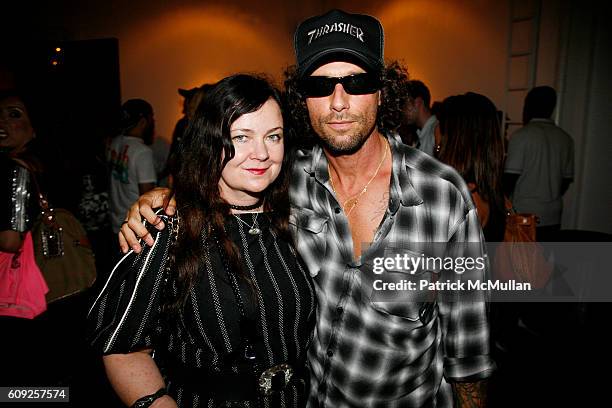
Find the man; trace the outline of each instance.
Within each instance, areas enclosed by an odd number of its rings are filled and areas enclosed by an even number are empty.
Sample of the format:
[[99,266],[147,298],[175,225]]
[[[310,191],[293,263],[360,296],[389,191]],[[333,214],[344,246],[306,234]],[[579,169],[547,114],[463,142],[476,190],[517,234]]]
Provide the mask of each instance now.
[[190,89],[179,88],[178,93],[184,98],[182,111],[183,115],[177,122],[174,129],[172,136],[171,149],[171,154],[175,152],[180,141],[189,123],[190,117],[192,113],[193,109],[190,109],[191,102],[193,98],[197,95],[199,91],[199,87],[195,87]]
[[165,185],[172,185],[171,174],[172,168],[174,164],[174,158],[177,152],[182,137],[188,126],[190,121],[199,105],[205,93],[209,91],[212,86],[211,84],[203,84],[202,86],[189,89],[178,88],[178,93],[184,97],[183,110],[182,112],[184,116],[179,119],[176,124],[173,133],[170,148],[165,167],[162,172],[159,178],[167,178]]
[[408,84],[409,93],[412,98],[406,103],[405,112],[407,123],[416,125],[418,129],[417,131],[418,141],[416,147],[420,150],[433,157],[435,143],[434,138],[434,132],[437,125],[437,121],[436,116],[432,114],[430,107],[431,99],[430,92],[426,85],[422,82],[417,80],[411,80]]
[[[294,165],[290,190],[292,209],[291,221],[296,245],[308,268],[317,288],[318,312],[313,342],[308,357],[311,373],[310,406],[342,407],[451,406],[451,380],[459,406],[480,406],[484,393],[483,379],[492,371],[493,365],[488,356],[488,330],[484,302],[455,303],[431,302],[419,304],[400,299],[397,303],[378,302],[366,281],[372,277],[366,261],[376,249],[384,249],[394,243],[403,245],[421,242],[481,242],[482,234],[469,192],[458,173],[426,155],[398,142],[391,134],[400,121],[401,105],[397,92],[402,76],[384,66],[382,25],[373,17],[334,11],[306,20],[297,29],[294,40],[297,62],[295,69],[288,70],[286,82],[293,128],[300,132],[302,140],[316,135],[314,147],[300,150]],[[139,222],[138,206],[133,207],[129,223],[122,229],[122,247],[127,250],[126,240],[135,250],[140,248],[130,227],[148,243],[153,241]],[[149,207],[162,202],[160,193],[141,198],[140,209],[148,220],[161,226]],[[362,243],[372,243],[367,249]]]
[[504,173],[504,185],[514,207],[518,212],[533,213],[538,216],[537,239],[541,241],[555,240],[555,235],[560,229],[562,210],[562,198],[573,180],[574,170],[574,146],[572,137],[550,120],[556,104],[556,93],[553,88],[546,86],[534,87],[526,96],[523,115],[524,127],[515,132],[510,139]]
[[154,124],[153,109],[149,103],[141,99],[132,99],[125,102],[122,107],[121,125],[123,130],[121,135],[117,136],[112,140],[108,155],[111,172],[111,181],[110,185],[111,201],[110,209],[113,232],[118,232],[120,228],[126,212],[134,201],[138,199],[139,195],[143,194],[155,187],[156,180],[156,174],[152,149],[148,146],[152,143],[154,132]]

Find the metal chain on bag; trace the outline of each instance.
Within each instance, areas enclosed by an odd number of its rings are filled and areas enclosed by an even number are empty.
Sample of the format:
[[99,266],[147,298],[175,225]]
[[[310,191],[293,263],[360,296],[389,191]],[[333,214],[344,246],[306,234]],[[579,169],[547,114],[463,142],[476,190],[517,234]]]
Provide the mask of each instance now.
[[42,246],[41,250],[45,257],[60,257],[64,255],[63,229],[58,223],[56,219],[54,209],[50,204],[46,196],[41,189],[34,171],[28,163],[18,158],[11,159],[28,171],[36,194],[41,216],[40,221],[44,227],[42,230],[41,240]]
[[174,217],[167,217],[167,228],[170,228],[170,235],[169,239],[170,241],[168,250],[169,258],[166,264],[165,273],[165,279],[167,283],[168,277],[171,271],[174,266],[176,255],[176,247],[178,240],[179,229],[180,223],[180,219],[178,211],[177,211]]
[[[168,258],[165,265],[163,276],[163,283],[161,291],[161,304],[167,304],[172,297],[172,281],[170,278],[172,275],[172,271],[175,265],[176,253],[180,223],[180,217],[177,209],[175,216],[171,217],[162,215],[167,228],[169,228]],[[159,367],[165,383],[167,384],[168,380],[163,358],[155,349],[152,355]],[[161,332],[162,330],[162,338],[164,335],[164,327],[168,323],[162,323]]]

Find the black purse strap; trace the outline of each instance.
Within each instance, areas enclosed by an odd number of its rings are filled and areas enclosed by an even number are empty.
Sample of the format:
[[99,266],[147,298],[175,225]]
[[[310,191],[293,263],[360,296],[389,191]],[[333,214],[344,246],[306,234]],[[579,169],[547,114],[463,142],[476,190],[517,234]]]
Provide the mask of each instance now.
[[21,159],[14,157],[11,159],[16,162],[20,166],[26,169],[30,174],[33,186],[38,198],[38,202],[40,209],[42,217],[41,221],[48,227],[58,231],[61,227],[57,224],[53,207],[50,204],[46,196],[41,189],[37,179],[35,171],[28,164],[28,163]]
[[242,354],[242,358],[253,366],[254,373],[257,373],[258,367],[257,357],[254,349],[252,335],[251,333],[255,326],[255,322],[248,318],[241,292],[240,291],[236,274],[231,270],[224,250],[220,243],[218,235],[213,228],[212,235],[216,245],[226,274],[236,301],[240,316],[239,325],[243,347]]

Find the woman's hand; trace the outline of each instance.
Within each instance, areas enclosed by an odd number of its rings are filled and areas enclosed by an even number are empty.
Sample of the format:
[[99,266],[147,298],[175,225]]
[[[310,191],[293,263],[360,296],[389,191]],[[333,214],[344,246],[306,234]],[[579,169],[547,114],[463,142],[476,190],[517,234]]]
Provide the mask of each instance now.
[[137,254],[143,249],[138,241],[139,237],[143,239],[147,245],[151,246],[154,242],[151,235],[141,221],[143,217],[158,230],[162,230],[165,226],[161,218],[154,213],[153,208],[166,206],[166,214],[171,216],[175,214],[176,210],[176,203],[174,199],[169,196],[170,190],[166,188],[156,188],[141,196],[136,203],[133,204],[127,215],[127,221],[122,226],[119,233],[119,244],[122,252],[127,253],[131,247]]
[[22,234],[16,231],[7,230],[5,231],[0,231],[0,251],[4,252],[15,253],[19,252],[22,246],[23,242],[23,238]]

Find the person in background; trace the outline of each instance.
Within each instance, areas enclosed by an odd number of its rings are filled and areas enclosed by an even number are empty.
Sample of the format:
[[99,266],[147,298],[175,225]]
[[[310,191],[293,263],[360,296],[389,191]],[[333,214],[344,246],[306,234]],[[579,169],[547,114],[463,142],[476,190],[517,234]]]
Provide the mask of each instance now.
[[165,138],[162,137],[158,134],[156,134],[153,143],[151,144],[151,148],[153,152],[154,162],[154,166],[156,171],[157,177],[157,185],[164,187],[169,185],[169,174],[165,171],[168,167],[168,163],[170,151],[170,145]]
[[142,194],[154,188],[157,180],[152,150],[149,146],[154,136],[154,122],[153,109],[149,103],[141,99],[132,99],[125,102],[122,106],[122,116],[121,121],[122,133],[114,138],[110,145],[107,157],[110,169],[110,213],[112,229],[114,233],[118,232],[124,219],[125,214],[132,202]]
[[[41,179],[44,167],[41,161],[43,150],[34,128],[36,116],[35,107],[28,95],[16,90],[0,91],[0,251],[4,273],[10,273],[16,269],[4,269],[6,261],[18,268],[21,264],[33,263],[33,259],[22,259],[24,245],[32,245],[31,231],[40,211],[38,200],[37,181]],[[0,360],[2,364],[0,371],[0,385],[26,385],[38,380],[42,373],[42,362],[46,355],[44,327],[36,317],[46,310],[44,296],[48,289],[42,277],[38,271],[40,282],[45,287],[31,296],[39,296],[42,300],[40,305],[30,301],[24,310],[14,310],[24,306],[18,298],[32,300],[28,295],[20,291],[23,276],[2,276],[2,285],[0,289]]]
[[[477,209],[478,216],[486,242],[497,243],[503,241],[505,228],[506,210],[502,183],[504,151],[500,119],[493,102],[483,95],[469,92],[465,94],[448,97],[436,107],[436,115],[439,122],[435,130],[435,141],[434,156],[444,163],[453,167],[462,175],[468,186]],[[491,317],[491,343],[493,352],[507,349],[509,340],[518,320],[518,308],[516,304],[495,302],[490,304],[489,308]],[[494,259],[495,246],[489,246],[489,259]],[[505,374],[502,367],[499,372]],[[496,277],[492,272],[491,277]]]
[[432,114],[430,107],[431,99],[430,92],[426,85],[422,82],[417,80],[412,80],[408,82],[408,90],[409,98],[406,104],[404,111],[407,123],[415,125],[417,129],[416,131],[418,139],[416,142],[416,148],[430,155],[433,155],[434,143],[434,132],[437,122],[436,116]]
[[172,182],[171,178],[172,168],[175,163],[175,158],[183,135],[186,131],[188,126],[196,111],[204,95],[204,93],[211,89],[212,85],[210,84],[203,84],[202,86],[189,89],[190,90],[179,88],[178,93],[184,97],[183,106],[183,115],[176,124],[172,135],[172,139],[165,167],[160,174],[160,180],[166,178],[167,178],[166,186],[171,186]]
[[417,133],[418,129],[415,123],[409,123],[405,114],[402,117],[401,123],[397,130],[397,134],[402,142],[407,145],[412,147],[416,147],[419,141]]
[[435,129],[435,140],[434,157],[456,169],[466,182],[478,211],[478,215],[486,240],[490,242],[499,242],[503,240],[505,225],[505,209],[502,182],[504,151],[501,125],[498,119],[497,110],[492,101],[483,95],[469,92],[465,94],[447,97],[437,108],[437,118],[439,123]]
[[200,87],[196,87],[189,89],[179,88],[178,91],[179,95],[183,97],[183,102],[182,111],[183,115],[177,122],[173,132],[171,145],[175,147],[177,146],[187,127],[190,119],[195,111],[195,108],[199,102],[197,99],[201,99],[199,95]]
[[515,132],[510,138],[504,172],[504,185],[513,205],[517,212],[532,213],[538,215],[537,239],[542,242],[555,240],[555,234],[561,229],[562,198],[572,182],[574,175],[574,142],[570,135],[555,124],[551,117],[556,105],[556,91],[552,88],[545,85],[531,89],[525,99],[523,114],[523,127]]
[[[29,229],[37,217],[38,207],[37,195],[35,191],[31,173],[38,174],[42,173],[42,164],[37,153],[35,133],[32,121],[23,96],[18,91],[8,90],[0,92],[0,151],[2,162],[2,183],[3,189],[2,202],[2,224],[0,228],[0,250],[7,252],[17,252],[23,243],[23,236]],[[14,159],[18,159],[29,166],[27,168],[19,165]]]
[[110,217],[110,181],[108,175],[107,151],[113,133],[111,129],[95,128],[89,130],[87,137],[80,139],[74,150],[78,153],[73,161],[75,182],[79,183],[76,215],[86,232],[95,255],[97,276],[96,283],[102,280],[111,270],[115,244],[107,238],[112,235]]

